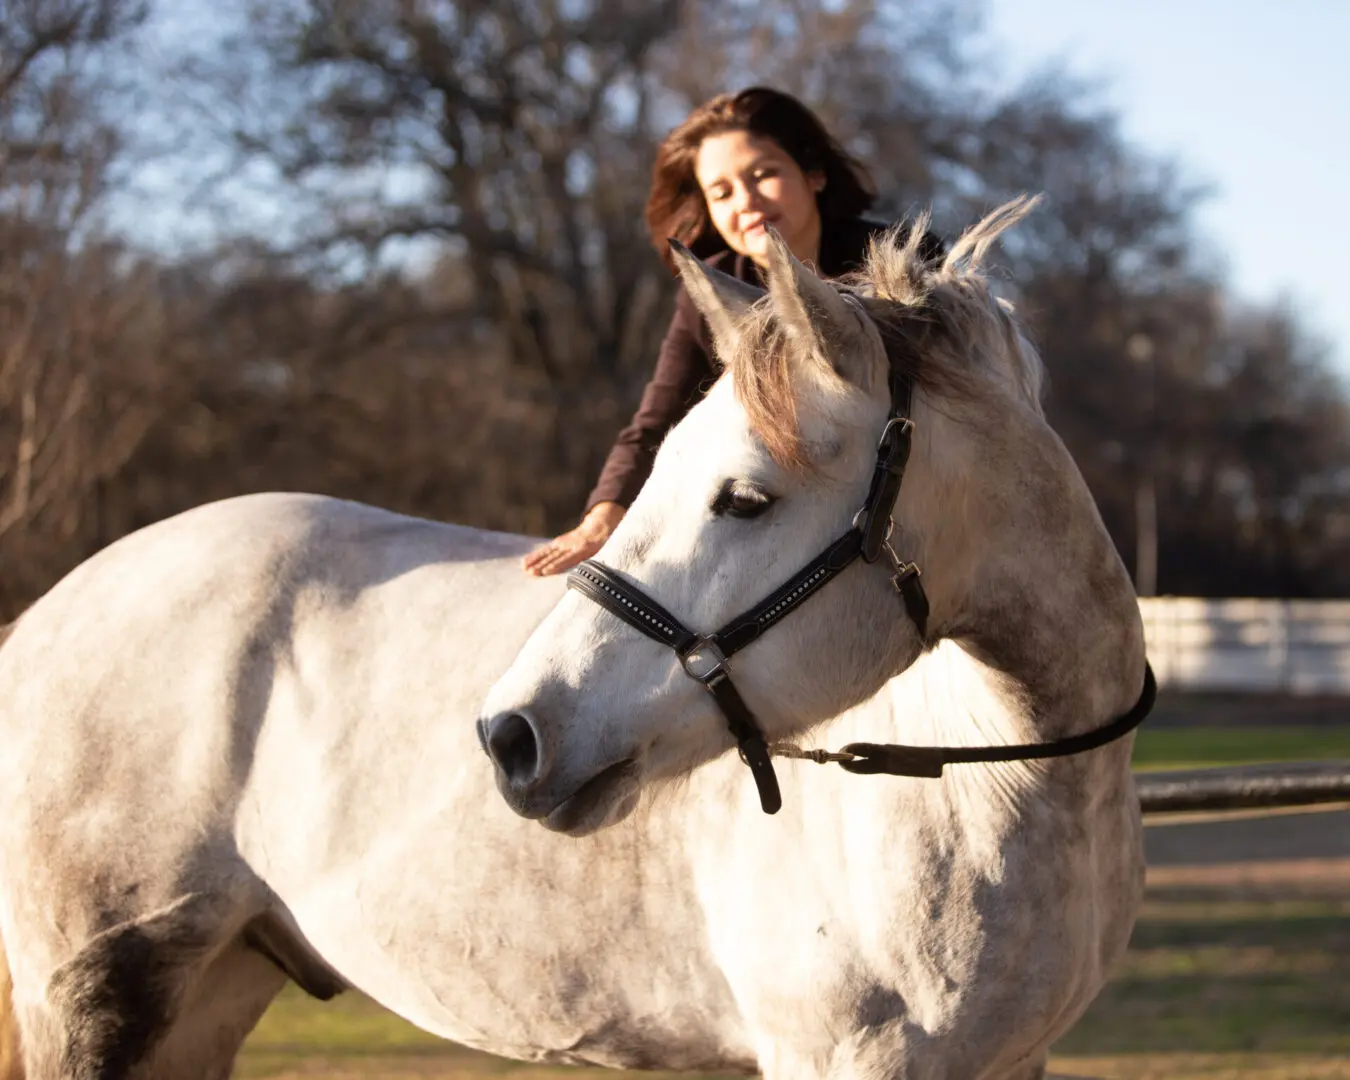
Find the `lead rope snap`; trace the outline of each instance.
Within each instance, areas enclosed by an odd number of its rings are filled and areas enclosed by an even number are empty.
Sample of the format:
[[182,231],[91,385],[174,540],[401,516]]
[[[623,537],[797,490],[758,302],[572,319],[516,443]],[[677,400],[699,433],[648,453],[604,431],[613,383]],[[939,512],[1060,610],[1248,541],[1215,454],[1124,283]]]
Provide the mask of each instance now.
[[786,758],[809,760],[818,764],[824,764],[855,760],[856,755],[846,752],[833,752],[822,748],[808,749],[803,749],[792,744],[777,744],[772,749],[772,754]]

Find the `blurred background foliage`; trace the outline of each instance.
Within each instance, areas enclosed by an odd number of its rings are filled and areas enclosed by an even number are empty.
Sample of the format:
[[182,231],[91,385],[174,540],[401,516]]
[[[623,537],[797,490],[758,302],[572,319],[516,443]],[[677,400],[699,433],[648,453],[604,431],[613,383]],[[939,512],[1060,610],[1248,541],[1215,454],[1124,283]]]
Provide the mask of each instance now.
[[1048,201],[1000,250],[1002,289],[1021,309],[1050,369],[1047,409],[1084,473],[1140,591],[1203,595],[1350,596],[1350,406],[1318,343],[1288,309],[1239,303],[1205,255],[1192,215],[1204,192],[1186,183],[1183,165],[1131,147],[1091,90],[1051,70],[1009,88],[998,83],[978,4],[957,0],[343,0],[0,0],[0,614],[11,616],[83,558],[130,530],[210,499],[267,488],[317,491],[465,524],[544,535],[570,526],[653,365],[674,290],[647,239],[641,217],[655,144],[693,104],[716,92],[764,81],[803,96],[875,171],[886,218],[928,209],[949,239],[988,207],[1019,191],[1045,191]]

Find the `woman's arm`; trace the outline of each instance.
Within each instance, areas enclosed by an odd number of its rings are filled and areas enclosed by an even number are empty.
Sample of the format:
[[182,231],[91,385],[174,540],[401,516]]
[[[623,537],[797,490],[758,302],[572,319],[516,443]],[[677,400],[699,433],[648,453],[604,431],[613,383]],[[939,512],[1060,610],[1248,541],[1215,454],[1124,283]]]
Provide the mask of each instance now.
[[634,416],[618,435],[586,504],[581,524],[530,552],[522,562],[527,572],[540,576],[564,572],[600,550],[649,476],[655,453],[663,438],[716,379],[708,350],[708,333],[702,319],[683,287],[677,290],[675,310],[654,369]]
[[627,509],[649,476],[656,451],[667,433],[688,411],[716,378],[707,349],[708,337],[702,318],[686,291],[682,287],[677,291],[675,311],[660,350],[652,376],[644,389],[639,405],[628,425],[620,431],[585,506],[587,510],[601,502],[613,502]]

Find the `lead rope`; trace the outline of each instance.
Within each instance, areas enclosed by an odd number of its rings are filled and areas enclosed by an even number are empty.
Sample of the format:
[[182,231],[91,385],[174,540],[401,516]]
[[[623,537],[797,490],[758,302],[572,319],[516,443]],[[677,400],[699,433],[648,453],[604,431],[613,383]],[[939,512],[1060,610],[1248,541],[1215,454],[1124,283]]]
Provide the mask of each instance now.
[[770,753],[781,757],[810,760],[819,764],[838,763],[847,771],[859,774],[880,774],[934,778],[941,777],[945,765],[1033,760],[1072,755],[1101,747],[1129,733],[1149,715],[1156,700],[1156,680],[1150,664],[1145,660],[1143,685],[1138,698],[1130,710],[1099,728],[1045,742],[969,747],[912,746],[903,744],[851,743],[836,752],[819,749],[803,749],[791,744],[776,744],[770,748]]

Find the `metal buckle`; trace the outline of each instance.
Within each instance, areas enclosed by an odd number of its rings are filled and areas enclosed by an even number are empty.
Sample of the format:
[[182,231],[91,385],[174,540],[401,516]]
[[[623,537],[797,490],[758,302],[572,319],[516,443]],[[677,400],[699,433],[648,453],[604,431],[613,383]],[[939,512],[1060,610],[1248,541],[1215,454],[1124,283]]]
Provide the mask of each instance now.
[[[865,505],[855,513],[851,523],[851,528],[860,531],[865,531],[872,512]],[[894,517],[889,517],[887,523],[887,528],[883,543],[888,545],[894,530]]]
[[719,673],[726,674],[727,659],[715,642],[708,638],[700,637],[694,645],[679,655],[680,662],[687,674],[699,681],[706,684],[716,677]]
[[[911,435],[915,425],[909,416],[890,417],[878,441],[878,456],[888,463],[891,455],[894,451],[900,437]],[[896,441],[892,442],[893,431],[896,435]]]

